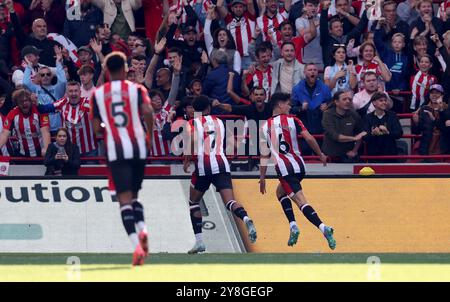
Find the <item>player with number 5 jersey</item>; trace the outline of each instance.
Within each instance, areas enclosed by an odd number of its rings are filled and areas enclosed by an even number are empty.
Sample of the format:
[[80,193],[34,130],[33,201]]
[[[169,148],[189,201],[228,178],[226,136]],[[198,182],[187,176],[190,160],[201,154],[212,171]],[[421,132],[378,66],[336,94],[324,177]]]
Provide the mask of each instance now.
[[[148,256],[148,237],[147,230],[144,220],[144,207],[138,199],[138,193],[142,186],[148,149],[146,143],[150,144],[153,127],[153,111],[146,88],[141,85],[125,80],[128,70],[126,56],[120,52],[112,52],[105,59],[105,65],[111,81],[96,89],[92,97],[91,115],[95,132],[99,135],[103,135],[102,122],[104,125],[105,131],[104,135],[107,154],[107,160],[112,180],[120,206],[122,222],[134,248],[133,265],[142,265],[146,256]],[[146,142],[146,134],[141,119],[143,115],[148,131],[148,139]],[[137,226],[139,233],[135,232]]]
[[247,228],[249,239],[251,243],[255,243],[257,236],[256,229],[252,221],[241,204],[235,200],[234,195],[229,165],[224,152],[223,142],[225,137],[225,129],[222,121],[218,118],[210,115],[211,105],[209,97],[202,95],[196,97],[193,102],[195,113],[194,119],[190,120],[187,126],[184,144],[184,171],[188,173],[189,166],[192,160],[195,164],[195,170],[192,175],[189,200],[190,216],[196,241],[194,247],[187,253],[194,254],[206,251],[202,236],[202,217],[199,203],[205,193],[211,184],[215,186],[228,210],[233,213],[244,222]]
[[275,168],[279,178],[280,183],[276,190],[276,194],[290,225],[290,234],[288,242],[288,246],[296,245],[300,232],[295,219],[291,199],[296,203],[306,218],[320,230],[326,238],[331,249],[335,249],[336,242],[333,236],[334,230],[322,222],[318,215],[308,203],[302,191],[301,182],[305,175],[305,164],[302,158],[298,138],[299,134],[306,141],[311,148],[320,158],[325,167],[328,158],[322,152],[317,142],[304,126],[302,122],[296,117],[289,115],[291,107],[289,94],[281,93],[277,93],[271,96],[270,104],[273,111],[273,115],[262,128],[263,135],[259,137],[265,137],[269,150],[262,157],[260,167],[260,193],[266,194],[266,185],[265,180],[269,159],[275,163]]

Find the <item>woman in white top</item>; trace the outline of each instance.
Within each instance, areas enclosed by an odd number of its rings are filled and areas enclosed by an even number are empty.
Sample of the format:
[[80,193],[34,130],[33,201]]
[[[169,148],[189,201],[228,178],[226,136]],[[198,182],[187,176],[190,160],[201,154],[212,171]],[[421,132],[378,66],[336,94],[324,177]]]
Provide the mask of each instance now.
[[213,8],[208,10],[207,17],[205,21],[204,30],[204,34],[205,42],[209,58],[211,59],[214,57],[214,53],[218,51],[226,51],[228,58],[228,67],[233,70],[240,74],[241,70],[241,58],[239,53],[236,49],[235,43],[230,31],[226,30],[225,28],[221,28],[217,29],[214,33],[214,38],[211,32],[211,26],[212,20],[216,18],[216,14]]
[[346,49],[344,45],[339,45],[334,48],[332,52],[335,63],[333,66],[326,66],[324,73],[324,81],[327,86],[332,90],[332,95],[338,91],[349,90],[354,90],[357,84],[356,75],[354,68],[353,63],[350,59],[348,64],[346,64]]

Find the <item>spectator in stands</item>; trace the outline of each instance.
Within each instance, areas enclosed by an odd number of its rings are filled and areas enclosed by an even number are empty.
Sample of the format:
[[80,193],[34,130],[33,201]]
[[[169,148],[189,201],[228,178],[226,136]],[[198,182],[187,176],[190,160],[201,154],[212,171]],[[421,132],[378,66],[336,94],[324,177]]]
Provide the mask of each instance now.
[[0,3],[0,28],[2,29],[0,33],[0,76],[4,79],[8,79],[9,68],[11,65],[11,40],[14,36],[13,29],[12,25],[8,22],[7,23],[6,7],[4,3]]
[[323,134],[322,121],[322,113],[328,109],[328,104],[332,98],[330,89],[318,77],[318,69],[316,65],[312,63],[309,63],[305,65],[304,73],[306,78],[298,83],[292,90],[292,107],[291,112],[299,116],[305,126],[311,134]]
[[[261,43],[256,50],[256,65],[250,69],[246,75],[246,87],[250,90],[254,87],[261,87],[265,89],[266,101],[268,101],[270,95],[272,79],[272,66],[269,64],[271,60],[272,56],[272,50],[266,47],[267,43]],[[248,92],[245,94],[248,95]]]
[[398,149],[395,141],[403,135],[402,127],[395,113],[388,110],[388,98],[386,93],[381,92],[377,92],[372,95],[370,102],[374,105],[375,110],[371,113],[367,114],[364,118],[364,131],[368,134],[364,136],[364,140],[367,144],[367,155],[377,155],[381,156],[386,155],[398,155]]
[[133,46],[134,46],[132,50],[130,47],[131,53],[133,55],[140,55],[148,57],[151,55],[152,49],[151,51],[151,46],[148,39],[137,37]]
[[295,27],[290,21],[286,20],[281,23],[279,27],[279,30],[281,34],[281,44],[273,43],[273,53],[278,60],[281,56],[280,45],[286,42],[293,42],[295,49],[295,57],[300,63],[304,63],[303,55],[305,46],[317,36],[316,28],[314,25],[313,16],[305,15],[306,19],[307,17],[309,27],[302,32],[304,33],[295,37]]
[[[396,12],[397,5],[393,0],[383,1],[382,8],[383,18],[379,20],[374,22],[372,29],[375,33],[378,31],[379,37],[379,42],[383,42],[385,48],[389,48],[389,45],[391,45],[392,38],[394,34],[401,33],[405,37],[409,37],[409,27],[408,23],[404,21],[399,18]],[[380,47],[376,43],[378,51],[380,51]],[[383,56],[380,57],[386,62],[383,58]]]
[[346,35],[344,33],[343,24],[339,17],[332,17],[328,22],[328,10],[330,6],[331,2],[330,0],[323,0],[322,7],[320,19],[320,43],[321,41],[323,60],[324,66],[332,66],[332,50],[334,45],[346,44],[352,39],[359,40],[359,38],[362,34],[368,23],[367,15],[365,11],[360,21],[357,26]]
[[84,65],[78,70],[78,74],[80,78],[81,86],[81,97],[90,99],[92,95],[96,88],[96,87],[93,81],[94,77],[94,68],[90,65]]
[[251,41],[255,27],[256,16],[254,6],[252,0],[232,0],[231,5],[231,12],[228,13],[226,9],[222,6],[223,1],[218,1],[217,8],[223,10],[227,13],[225,18],[226,28],[230,31],[232,35],[242,60],[242,69],[247,69],[252,62],[248,52],[248,45]]
[[418,12],[419,10],[419,16],[416,20],[411,23],[410,27],[410,31],[413,36],[415,32],[416,33],[427,38],[431,53],[434,53],[435,48],[431,41],[430,37],[436,33],[440,36],[443,34],[443,25],[441,20],[434,16],[433,11],[433,0],[423,0],[418,2],[417,7]]
[[357,160],[358,151],[361,144],[362,139],[367,133],[362,131],[363,127],[362,121],[359,115],[353,110],[352,101],[352,92],[348,91],[338,91],[333,96],[333,100],[334,104],[323,114],[322,124],[325,134],[322,146],[323,153],[334,158],[332,159],[341,162],[345,162]]
[[[202,94],[207,96],[213,99],[218,99],[221,103],[234,104],[231,98],[227,92],[227,87],[229,72],[232,71],[228,66],[228,58],[227,53],[219,50],[211,60],[213,68],[207,75],[203,83],[202,90]],[[240,94],[240,86],[241,82],[240,77],[237,73],[234,78],[233,88],[236,93]],[[217,108],[213,108],[213,114],[225,113],[224,111]]]
[[218,100],[213,100],[212,107],[218,107],[232,114],[245,116],[249,120],[253,120],[257,122],[257,123],[262,120],[266,120],[272,116],[272,110],[265,101],[266,99],[266,93],[264,88],[256,86],[253,87],[250,93],[250,101],[243,99],[233,91],[234,73],[230,72],[229,75],[227,87],[228,93],[233,100],[235,104],[231,105],[231,104],[222,103]]
[[434,84],[430,88],[428,96],[428,101],[415,112],[414,112],[412,120],[413,122],[411,131],[415,134],[421,134],[421,137],[419,141],[418,152],[421,155],[431,155],[442,154],[441,150],[445,150],[444,143],[445,145],[445,136],[443,136],[441,131],[443,124],[441,120],[442,112],[449,107],[443,102],[444,90],[442,86],[438,84]]
[[[359,113],[362,118],[367,114],[373,112],[375,109],[372,102],[370,101],[372,96],[378,91],[383,92],[384,90],[377,76],[374,72],[370,71],[365,73],[363,79],[364,86],[365,88],[361,91],[355,94],[353,98],[353,108]],[[393,106],[392,101],[388,96],[388,109],[391,109]]]
[[39,112],[44,113],[53,113],[57,112],[61,116],[63,124],[70,132],[69,138],[73,145],[77,145],[83,157],[96,156],[98,155],[98,147],[95,135],[94,135],[92,122],[89,118],[90,104],[90,99],[81,97],[81,92],[80,83],[73,81],[67,83],[67,91],[66,96],[53,103],[43,104],[39,104],[38,107]]
[[383,80],[383,87],[385,82],[390,82],[392,75],[384,62],[376,55],[376,50],[375,45],[369,42],[364,42],[361,46],[359,50],[360,53],[359,58],[361,59],[361,63],[358,63],[355,67],[358,85],[358,91],[364,90],[364,83],[361,76],[369,71],[375,72],[380,79]]
[[103,18],[103,12],[96,7],[92,5],[91,0],[80,0],[80,14],[71,15],[67,17],[64,23],[64,28],[63,32],[65,37],[72,41],[77,47],[85,46],[89,44],[91,39],[95,37],[95,33],[96,27],[104,23]]
[[135,24],[135,19],[132,11],[138,10],[142,4],[142,0],[91,0],[91,2],[103,11],[104,18],[104,22],[110,26],[111,32],[111,36],[116,34],[120,36],[120,38],[126,41],[130,33],[136,31]]
[[216,13],[212,5],[208,10],[207,18],[205,24],[204,33],[206,49],[209,56],[212,61],[214,59],[218,52],[224,52],[227,56],[227,62],[228,68],[232,69],[240,74],[241,71],[241,57],[237,49],[232,35],[230,31],[226,29],[222,28],[217,29],[212,35],[211,30],[211,25],[212,21],[216,19]]
[[[25,68],[23,84],[30,92],[38,94],[38,100],[40,104],[51,104],[64,96],[67,81],[63,66],[62,65],[62,55],[61,48],[55,45],[56,61],[56,73],[57,83],[54,85],[51,84],[53,76],[51,70],[47,67],[40,67],[38,74],[39,84],[34,84],[31,78],[32,66],[32,62],[27,62],[27,67]],[[62,125],[60,115],[58,114],[50,114],[50,131],[56,132]]]
[[47,38],[47,25],[45,19],[37,19],[33,21],[32,28],[32,33],[26,37],[22,27],[17,18],[11,18],[12,24],[13,25],[15,34],[20,46],[23,47],[29,45],[34,46],[38,49],[42,50],[39,59],[39,63],[49,66],[53,67],[55,66],[55,62],[54,58],[56,57],[55,50],[55,46],[61,46],[58,42]]
[[183,39],[182,41],[174,39],[174,36],[178,26],[176,22],[176,15],[172,14],[168,17],[169,26],[169,30],[165,36],[167,40],[167,47],[171,48],[175,47],[181,50],[184,58],[183,65],[189,68],[195,63],[200,63],[201,61],[202,53],[205,49],[204,43],[197,41],[197,31],[195,27],[187,24],[184,24],[181,28],[182,35]]
[[406,22],[411,25],[419,16],[419,12],[415,9],[420,1],[418,0],[407,0],[400,3],[399,4],[397,8],[397,14],[402,21]]
[[324,80],[326,85],[332,90],[331,93],[333,94],[338,91],[345,90],[354,90],[357,84],[356,75],[354,68],[353,61],[349,60],[348,66],[345,61],[346,59],[346,50],[345,46],[337,46],[333,48],[333,56],[335,63],[333,66],[326,66],[324,73]]
[[80,167],[80,154],[79,149],[77,145],[72,144],[69,138],[69,131],[65,128],[59,128],[56,134],[56,141],[49,145],[47,152],[44,159],[44,164],[47,168],[45,174],[46,175],[60,176],[65,175],[78,175],[78,171]]
[[65,2],[56,0],[33,0],[28,8],[27,14],[30,21],[38,19],[42,19],[46,22],[48,29],[50,33],[61,33],[61,29],[63,28],[66,15],[65,10]]
[[412,111],[416,110],[425,103],[425,97],[429,90],[430,86],[437,83],[437,78],[433,75],[430,72],[433,65],[431,57],[427,53],[419,58],[419,70],[416,74],[411,76],[411,90],[412,94],[410,108]]
[[261,29],[262,33],[262,37],[263,41],[273,41],[272,43],[282,44],[282,36],[277,29],[279,25],[289,17],[289,13],[292,2],[292,0],[284,0],[284,8],[279,8],[281,2],[276,0],[263,0],[258,3],[259,4],[260,16],[256,19],[257,27]]
[[292,93],[292,89],[300,80],[304,79],[304,65],[298,62],[295,57],[295,45],[291,42],[284,42],[281,46],[281,50],[282,58],[272,63],[271,64],[273,68],[271,90],[271,95],[277,92]]
[[302,15],[295,21],[295,25],[298,36],[303,36],[308,32],[314,32],[315,30],[315,35],[303,49],[303,61],[300,63],[314,63],[319,69],[323,70],[325,66],[324,66],[323,62],[322,53],[322,48],[320,44],[320,21],[318,13],[319,0],[304,0],[304,10]]
[[401,33],[397,33],[392,36],[391,47],[387,48],[382,40],[382,35],[383,29],[379,29],[375,31],[375,44],[382,60],[384,62],[391,73],[392,77],[390,81],[385,85],[387,91],[391,91],[394,95],[393,97],[394,103],[394,112],[403,112],[404,97],[400,95],[400,91],[407,91],[409,87],[408,86],[409,74],[408,57],[404,51],[405,43],[405,36]]
[[43,114],[39,114],[37,107],[32,102],[31,93],[23,88],[15,91],[12,96],[13,102],[18,105],[9,112],[3,126],[3,130],[0,135],[0,149],[6,144],[13,130],[18,140],[19,149],[15,155],[23,157],[39,157],[45,155],[47,148],[51,141],[49,126],[49,119],[47,115]]
[[444,89],[444,101],[449,99],[450,95],[450,51],[449,53],[450,45],[450,31],[446,31],[443,36],[443,39],[442,43],[437,35],[432,36],[432,39],[438,49],[439,52],[442,57],[442,62],[440,62],[442,66],[443,71],[443,75],[441,78],[441,83]]
[[138,55],[133,55],[130,60],[130,67],[135,71],[136,75],[136,83],[143,84],[144,82],[145,73],[146,69],[146,57],[143,55]]
[[352,13],[351,1],[349,0],[336,0],[335,3],[336,12],[336,16],[341,20],[343,26],[343,30],[344,34],[348,34],[349,33],[358,25],[360,21],[358,17]]

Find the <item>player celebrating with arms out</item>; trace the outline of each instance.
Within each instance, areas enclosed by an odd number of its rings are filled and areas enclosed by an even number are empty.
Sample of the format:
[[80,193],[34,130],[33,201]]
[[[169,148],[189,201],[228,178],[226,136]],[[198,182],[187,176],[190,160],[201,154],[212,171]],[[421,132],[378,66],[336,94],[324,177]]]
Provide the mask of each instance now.
[[[201,95],[195,98],[193,102],[193,107],[196,113],[195,117],[187,125],[187,136],[185,147],[184,171],[187,173],[191,160],[195,161],[195,170],[192,175],[189,202],[191,221],[196,239],[195,246],[187,253],[192,254],[203,252],[207,249],[202,239],[202,218],[199,203],[204,194],[208,189],[211,183],[215,186],[228,210],[233,213],[245,223],[250,241],[254,243],[257,237],[256,229],[252,221],[248,216],[243,206],[234,199],[234,194],[233,190],[229,164],[224,152],[223,140],[225,136],[225,129],[222,121],[216,117],[210,115],[211,107],[210,101],[207,96]],[[202,116],[198,116],[199,112]]]
[[[266,137],[272,159],[276,162],[275,167],[280,183],[277,187],[276,192],[277,197],[290,224],[290,236],[288,242],[288,246],[292,246],[296,244],[300,232],[294,217],[294,213],[292,208],[291,199],[295,202],[308,220],[321,230],[328,242],[330,248],[335,250],[336,242],[333,236],[333,228],[325,225],[320,219],[318,215],[315,211],[308,203],[302,191],[301,182],[305,175],[305,165],[301,155],[298,140],[298,135],[301,135],[316,154],[320,156],[320,160],[326,165],[327,156],[323,154],[317,142],[304,126],[302,122],[297,118],[289,115],[291,107],[289,94],[281,93],[277,93],[271,96],[270,104],[273,111],[272,116],[262,128],[263,134]],[[262,156],[260,168],[260,193],[266,194],[266,185],[265,180],[269,155]]]
[[[102,122],[105,126],[105,147],[107,151],[107,162],[115,188],[120,206],[122,221],[126,231],[135,249],[133,256],[133,265],[144,265],[144,259],[148,254],[147,230],[144,221],[144,210],[142,205],[138,200],[138,193],[141,188],[143,179],[148,150],[146,146],[146,135],[141,120],[143,115],[150,137],[153,130],[153,110],[146,88],[141,85],[125,80],[128,71],[126,56],[120,52],[112,52],[105,59],[105,67],[110,77],[111,81],[96,89],[92,97],[91,111],[95,133],[102,134]],[[139,228],[139,236],[136,232],[135,223]],[[151,136],[148,141],[151,142]]]

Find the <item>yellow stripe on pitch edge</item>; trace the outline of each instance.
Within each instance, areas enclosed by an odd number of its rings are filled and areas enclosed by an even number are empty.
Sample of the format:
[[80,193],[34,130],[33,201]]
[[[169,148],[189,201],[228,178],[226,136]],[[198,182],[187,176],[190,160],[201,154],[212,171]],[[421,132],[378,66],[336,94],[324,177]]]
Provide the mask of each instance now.
[[274,282],[289,281],[297,282],[316,281],[347,281],[366,282],[409,281],[450,281],[450,264],[382,264],[378,267],[362,264],[290,264],[242,265],[234,264],[224,265],[205,264],[177,265],[152,265],[135,268],[125,265],[83,265],[80,274],[80,279],[70,279],[68,273],[66,266],[53,265],[45,266],[28,265],[0,266],[0,281],[144,281],[177,282],[195,282],[246,281]]

